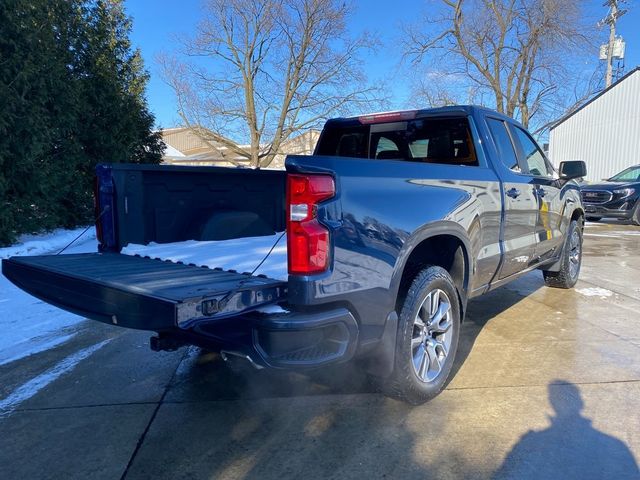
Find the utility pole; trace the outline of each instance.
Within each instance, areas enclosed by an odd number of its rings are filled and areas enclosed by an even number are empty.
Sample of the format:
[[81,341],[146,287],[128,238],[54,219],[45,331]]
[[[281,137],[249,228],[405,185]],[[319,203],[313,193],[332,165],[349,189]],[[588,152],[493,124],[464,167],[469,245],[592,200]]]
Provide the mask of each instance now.
[[623,0],[607,0],[602,6],[609,6],[609,13],[604,19],[599,22],[599,26],[609,25],[609,39],[607,49],[607,56],[606,60],[607,62],[606,75],[605,88],[611,87],[613,76],[613,68],[614,48],[616,37],[616,21],[628,11],[619,9],[619,3],[625,2]]

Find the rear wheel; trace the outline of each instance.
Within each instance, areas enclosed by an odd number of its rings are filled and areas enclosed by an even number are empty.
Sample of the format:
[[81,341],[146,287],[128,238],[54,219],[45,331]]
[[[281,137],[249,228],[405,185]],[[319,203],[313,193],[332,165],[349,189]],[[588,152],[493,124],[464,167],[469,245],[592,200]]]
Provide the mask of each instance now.
[[582,254],[582,243],[583,239],[581,226],[575,219],[570,223],[565,244],[560,262],[560,270],[556,272],[548,271],[543,271],[543,275],[546,285],[551,287],[568,289],[573,287],[577,282],[581,268]]
[[593,222],[597,222],[601,220],[603,218],[601,217],[588,217],[590,216],[586,217],[586,221]]
[[451,371],[457,349],[460,325],[460,308],[456,288],[448,272],[441,267],[431,266],[421,271],[413,281],[404,301],[399,320],[394,369],[387,390],[391,395],[413,404],[421,404],[434,397],[442,390]]

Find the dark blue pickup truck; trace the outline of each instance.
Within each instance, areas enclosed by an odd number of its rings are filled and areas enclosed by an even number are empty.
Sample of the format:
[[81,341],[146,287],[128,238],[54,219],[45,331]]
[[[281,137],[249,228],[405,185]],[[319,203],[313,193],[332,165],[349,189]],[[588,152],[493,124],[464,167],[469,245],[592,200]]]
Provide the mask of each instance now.
[[[556,172],[531,136],[515,120],[483,108],[462,106],[376,114],[327,121],[313,156],[288,156],[285,171],[254,170],[208,167],[105,165],[98,167],[96,199],[99,252],[91,254],[15,257],[3,261],[3,273],[25,291],[60,308],[109,324],[155,332],[151,344],[156,351],[192,344],[249,360],[254,366],[289,369],[316,367],[357,358],[376,378],[382,379],[389,393],[412,403],[420,403],[440,393],[451,371],[460,329],[468,301],[534,269],[541,269],[548,286],[570,288],[577,282],[581,263],[584,215],[579,188],[572,179],[585,176],[584,162],[564,162]],[[283,279],[248,271],[122,253],[127,245],[215,242],[279,235],[287,237]],[[268,258],[272,249],[255,260],[256,266]]]

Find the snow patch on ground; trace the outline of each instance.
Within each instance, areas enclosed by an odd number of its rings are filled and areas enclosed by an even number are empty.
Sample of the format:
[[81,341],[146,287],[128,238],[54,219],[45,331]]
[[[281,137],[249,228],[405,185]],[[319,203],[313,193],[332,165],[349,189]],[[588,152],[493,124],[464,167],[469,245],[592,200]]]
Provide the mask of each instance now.
[[53,348],[66,342],[72,338],[75,334],[64,335],[51,337],[45,336],[41,339],[36,339],[36,341],[29,339],[25,342],[19,343],[8,348],[0,352],[0,366],[20,359],[26,356],[35,354]]
[[50,369],[35,377],[23,384],[6,397],[0,401],[0,416],[11,412],[16,406],[32,397],[48,385],[66,373],[70,371],[79,363],[107,344],[111,340],[104,340],[104,341],[81,350],[67,357]]
[[[12,362],[60,345],[73,337],[73,328],[85,319],[69,313],[47,304],[29,295],[16,287],[4,276],[0,274],[0,365]],[[55,254],[81,233],[84,229],[59,230],[40,236],[21,236],[21,243],[0,250],[0,259],[18,255]],[[91,229],[63,253],[84,253],[97,251],[97,243],[95,239],[95,230]]]
[[199,241],[193,240],[178,242],[159,244],[153,242],[147,245],[130,244],[122,249],[121,254],[133,255],[214,268],[219,268],[241,272],[252,272],[275,244],[275,248],[256,272],[255,276],[261,274],[274,279],[287,280],[288,276],[287,265],[287,243],[286,234],[281,232],[271,236],[252,237],[218,241]]
[[612,296],[613,292],[609,290],[603,288],[597,287],[591,287],[593,288],[588,288],[576,289],[576,291],[582,295],[589,297],[594,297],[607,298]]
[[[14,256],[39,255],[54,253],[58,252],[82,233],[87,227],[84,227],[72,230],[57,229],[51,232],[40,235],[22,235],[17,243],[9,247],[0,248],[0,259],[5,259]],[[85,243],[90,240],[95,240],[96,236],[95,232],[95,228],[90,228],[77,242],[80,244]]]

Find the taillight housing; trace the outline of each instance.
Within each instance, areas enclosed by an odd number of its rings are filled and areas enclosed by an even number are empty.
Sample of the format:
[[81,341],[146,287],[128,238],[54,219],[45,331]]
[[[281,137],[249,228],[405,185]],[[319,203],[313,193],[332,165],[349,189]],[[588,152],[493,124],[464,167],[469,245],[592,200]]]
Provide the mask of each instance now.
[[289,174],[287,178],[287,246],[288,268],[289,274],[298,275],[308,275],[326,271],[329,265],[330,240],[329,231],[326,226],[322,225],[317,218],[317,205],[335,195],[335,184],[332,176],[316,174],[312,175]]
[[94,178],[94,213],[96,232],[96,237],[99,245],[103,243],[103,233],[102,224],[100,220],[101,210],[99,191],[99,179],[97,175]]

